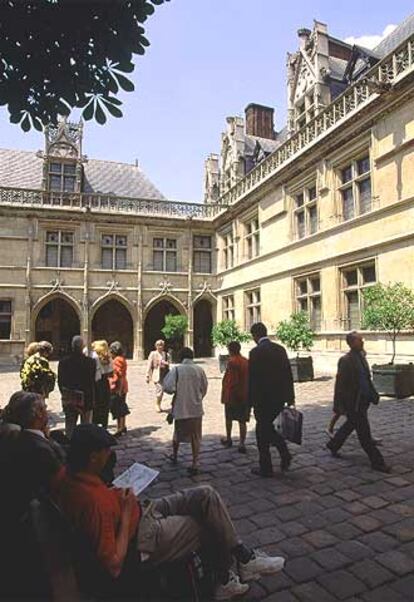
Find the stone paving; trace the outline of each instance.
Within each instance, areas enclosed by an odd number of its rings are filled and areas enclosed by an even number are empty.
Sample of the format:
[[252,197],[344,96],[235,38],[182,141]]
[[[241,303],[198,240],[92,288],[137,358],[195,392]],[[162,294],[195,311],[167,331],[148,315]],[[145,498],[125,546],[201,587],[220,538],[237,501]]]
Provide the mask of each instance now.
[[[414,601],[414,399],[396,400],[382,398],[379,406],[370,410],[374,437],[382,439],[384,456],[394,469],[390,476],[371,471],[366,457],[354,435],[346,443],[342,459],[335,459],[323,448],[327,440],[324,429],[330,416],[333,385],[332,377],[318,376],[315,381],[296,385],[297,404],[304,414],[304,442],[301,447],[290,445],[294,457],[290,471],[286,475],[279,473],[278,453],[274,452],[275,479],[261,479],[250,474],[250,468],[257,463],[253,419],[249,426],[247,456],[239,455],[237,448],[223,449],[218,441],[224,428],[223,409],[219,402],[221,379],[215,359],[201,361],[209,377],[209,390],[205,403],[204,435],[201,462],[203,473],[190,479],[185,469],[190,463],[190,446],[182,445],[179,466],[170,466],[164,455],[170,451],[172,428],[165,422],[165,414],[156,414],[151,387],[144,383],[145,363],[129,362],[129,370],[131,414],[128,419],[128,432],[117,449],[119,471],[137,459],[161,471],[158,480],[146,491],[152,498],[199,483],[209,483],[218,489],[228,505],[236,526],[247,544],[260,547],[270,553],[281,553],[288,559],[284,573],[254,582],[243,600],[264,600],[268,602],[327,602],[334,601],[397,602]],[[3,368],[0,392],[2,405],[19,384],[16,369]],[[53,424],[62,425],[59,398],[55,391],[49,401]]]

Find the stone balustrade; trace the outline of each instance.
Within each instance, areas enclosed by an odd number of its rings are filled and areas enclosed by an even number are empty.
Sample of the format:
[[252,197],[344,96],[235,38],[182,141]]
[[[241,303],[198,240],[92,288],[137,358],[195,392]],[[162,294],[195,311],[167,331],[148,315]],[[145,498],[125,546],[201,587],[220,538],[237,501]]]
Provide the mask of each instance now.
[[211,220],[225,208],[218,204],[208,204],[180,202],[165,200],[126,198],[100,194],[47,192],[40,190],[35,190],[0,187],[0,205],[6,205],[30,207],[77,209],[84,209],[99,212],[179,218],[184,219],[190,218]]

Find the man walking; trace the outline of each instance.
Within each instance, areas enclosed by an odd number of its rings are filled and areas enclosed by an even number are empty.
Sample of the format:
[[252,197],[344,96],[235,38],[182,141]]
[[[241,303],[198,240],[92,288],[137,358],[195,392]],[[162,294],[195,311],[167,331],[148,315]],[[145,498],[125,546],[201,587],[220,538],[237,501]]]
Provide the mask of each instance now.
[[58,369],[58,383],[62,398],[62,403],[65,416],[65,428],[66,436],[70,439],[77,422],[78,417],[80,414],[82,423],[90,423],[92,420],[92,414],[95,396],[95,386],[96,364],[94,358],[86,357],[83,352],[84,344],[83,338],[77,335],[73,337],[71,347],[72,351],[70,355],[59,362]]
[[284,439],[275,429],[273,422],[286,404],[293,405],[295,399],[292,373],[290,365],[285,349],[281,346],[270,341],[267,335],[267,328],[263,323],[259,322],[252,325],[250,332],[257,346],[249,352],[249,406],[253,407],[256,420],[256,437],[259,454],[259,468],[253,468],[251,473],[266,477],[272,477],[273,471],[269,445],[275,445],[279,452],[281,459],[281,470],[284,471],[288,469],[291,462],[291,457]]
[[372,438],[367,414],[370,404],[378,404],[379,396],[372,382],[369,366],[365,356],[363,337],[355,330],[346,335],[346,341],[350,348],[349,352],[339,360],[335,385],[334,404],[344,409],[347,419],[327,445],[333,456],[338,456],[338,451],[355,428],[361,446],[369,457],[373,469],[382,472],[389,473],[391,469],[386,465],[383,457]]

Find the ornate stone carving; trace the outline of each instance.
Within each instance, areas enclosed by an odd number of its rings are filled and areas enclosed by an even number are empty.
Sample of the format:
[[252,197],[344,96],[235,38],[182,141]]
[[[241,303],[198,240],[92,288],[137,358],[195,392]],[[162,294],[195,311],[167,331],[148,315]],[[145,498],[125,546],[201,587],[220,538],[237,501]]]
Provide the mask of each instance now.
[[51,286],[51,290],[49,291],[52,292],[63,291],[63,288],[65,284],[64,280],[61,276],[60,272],[58,271],[56,276],[57,277],[50,281]]
[[164,275],[163,280],[159,283],[160,291],[159,295],[166,295],[170,294],[173,288],[173,287],[172,283],[168,280],[167,276]]

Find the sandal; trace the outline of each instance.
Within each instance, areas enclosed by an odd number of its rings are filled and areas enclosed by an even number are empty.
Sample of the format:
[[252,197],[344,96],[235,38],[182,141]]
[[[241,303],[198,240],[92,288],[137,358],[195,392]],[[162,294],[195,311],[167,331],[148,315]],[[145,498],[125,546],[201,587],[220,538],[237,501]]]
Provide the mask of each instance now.
[[222,437],[220,440],[220,441],[223,446],[223,447],[228,448],[232,447],[233,444],[232,439],[228,439],[227,437]]
[[172,454],[166,454],[166,459],[168,459],[173,465],[177,465],[178,461],[177,457]]
[[200,470],[196,467],[189,467],[187,470],[189,476],[195,476],[199,474],[200,472]]
[[246,446],[242,444],[241,443],[238,447],[238,452],[242,454],[246,454],[247,453]]

